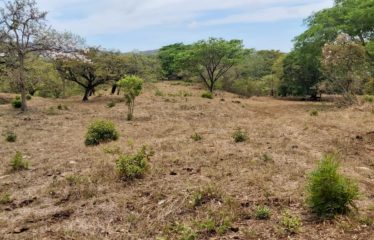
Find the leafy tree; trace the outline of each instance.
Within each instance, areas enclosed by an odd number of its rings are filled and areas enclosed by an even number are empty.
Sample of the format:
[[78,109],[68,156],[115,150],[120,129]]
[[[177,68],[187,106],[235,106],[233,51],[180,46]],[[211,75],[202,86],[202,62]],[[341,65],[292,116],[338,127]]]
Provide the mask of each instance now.
[[135,98],[140,95],[142,88],[143,83],[144,81],[140,78],[134,75],[130,75],[122,79],[118,82],[118,86],[122,89],[123,89],[126,102],[128,106],[128,110],[129,110],[127,118],[129,121],[133,119],[133,113],[135,105]]
[[182,78],[181,73],[181,67],[179,63],[180,56],[189,48],[189,46],[182,43],[177,43],[171,45],[165,46],[160,49],[158,53],[158,58],[160,59],[163,75],[166,79],[180,79]]
[[91,48],[83,54],[86,57],[83,59],[60,59],[56,60],[56,68],[60,74],[63,79],[77,83],[80,86],[84,89],[84,94],[83,101],[88,101],[89,96],[93,95],[97,87],[110,82],[114,82],[118,80],[123,76],[122,72],[117,65],[113,62],[108,52],[102,52],[97,49]]
[[342,93],[347,103],[352,103],[355,99],[355,94],[360,93],[363,85],[363,80],[367,76],[365,54],[365,49],[362,45],[355,42],[346,34],[340,34],[334,43],[326,44],[323,49],[323,58],[322,63],[324,71],[329,81],[338,92]]
[[[353,39],[359,40],[362,45],[366,46],[373,40],[374,34],[373,28],[374,22],[374,0],[336,0],[335,5],[331,8],[325,9],[315,13],[305,21],[308,28],[305,32],[295,38],[295,45],[294,49],[286,58],[284,62],[284,75],[282,79],[282,83],[280,89],[283,95],[302,95],[313,94],[316,85],[325,79],[321,68],[322,48],[326,43],[333,42],[340,33],[345,32]],[[370,50],[366,53],[371,56]]]
[[190,49],[183,54],[181,63],[186,67],[194,74],[200,77],[208,88],[210,92],[213,92],[216,82],[220,79],[234,66],[241,61],[243,50],[243,45],[241,40],[233,40],[227,41],[222,39],[210,38],[207,40],[202,40],[192,45]]
[[34,53],[46,53],[52,51],[59,52],[74,51],[77,45],[81,43],[81,39],[77,38],[70,34],[60,34],[52,30],[46,26],[46,20],[45,20],[47,13],[40,11],[37,7],[35,0],[13,0],[4,3],[4,7],[0,8],[0,33],[1,41],[3,44],[4,56],[12,62],[17,77],[11,80],[16,82],[19,87],[21,95],[22,103],[21,108],[24,112],[27,108],[26,96],[27,94],[27,81],[25,67],[25,61],[29,54]]

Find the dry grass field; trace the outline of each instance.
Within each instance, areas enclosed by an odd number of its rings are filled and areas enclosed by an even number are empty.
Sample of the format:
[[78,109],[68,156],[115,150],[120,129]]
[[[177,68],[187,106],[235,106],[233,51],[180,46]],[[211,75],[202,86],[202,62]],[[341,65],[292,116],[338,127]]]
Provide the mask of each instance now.
[[[198,239],[357,239],[368,240],[374,237],[374,113],[370,105],[341,109],[328,102],[313,103],[260,98],[243,99],[228,93],[219,93],[213,100],[201,98],[202,89],[197,86],[189,86],[168,82],[147,85],[142,95],[137,98],[134,122],[126,121],[127,106],[119,102],[114,108],[108,108],[107,103],[112,100],[120,101],[120,97],[106,94],[94,97],[87,103],[81,103],[79,97],[61,100],[34,98],[29,102],[30,112],[20,113],[9,105],[0,105],[0,133],[12,130],[18,135],[16,143],[7,143],[2,135],[0,141],[0,196],[10,195],[10,201],[0,202],[0,239],[177,239],[192,240],[195,232]],[[305,203],[305,187],[308,175],[323,155],[329,152],[338,152],[342,165],[341,172],[357,181],[361,192],[360,198],[356,203],[358,210],[349,215],[322,222],[310,212]],[[151,159],[151,167],[142,179],[126,182],[119,180],[115,170],[115,162],[120,153],[136,153],[145,144],[155,151]],[[84,140],[87,127],[95,119],[105,119],[113,121],[120,133],[120,140],[95,147],[85,147]],[[26,171],[10,172],[9,161],[19,150],[30,163],[30,169]],[[291,235],[283,221],[285,212],[300,218],[302,225],[297,233]],[[269,206],[271,215],[269,220],[256,220],[256,206]],[[248,141],[236,144],[231,136],[239,128],[248,133]],[[195,141],[190,137],[195,133],[201,135],[203,140]],[[156,89],[160,90],[165,96],[155,96]],[[318,116],[310,116],[313,109],[318,110]],[[61,110],[56,108],[60,104],[69,108]]]

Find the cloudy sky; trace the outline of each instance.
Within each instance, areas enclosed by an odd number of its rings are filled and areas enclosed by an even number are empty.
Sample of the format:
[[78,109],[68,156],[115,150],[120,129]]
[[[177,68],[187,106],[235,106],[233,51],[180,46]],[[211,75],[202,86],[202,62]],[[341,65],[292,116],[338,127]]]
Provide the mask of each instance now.
[[48,19],[54,28],[61,30],[68,30],[83,36],[89,44],[96,45],[111,49],[116,49],[124,51],[157,49],[161,46],[177,42],[190,43],[211,36],[229,39],[233,38],[242,39],[247,47],[262,49],[279,49],[283,51],[289,51],[292,47],[292,38],[304,31],[303,19],[315,11],[332,6],[334,0],[37,0],[40,8],[49,12]]

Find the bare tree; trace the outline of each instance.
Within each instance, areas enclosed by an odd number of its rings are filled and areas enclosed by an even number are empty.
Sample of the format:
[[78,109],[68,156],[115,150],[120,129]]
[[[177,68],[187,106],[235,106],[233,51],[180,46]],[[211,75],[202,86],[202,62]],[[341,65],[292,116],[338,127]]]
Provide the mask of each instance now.
[[9,58],[16,59],[16,63],[14,69],[18,76],[15,80],[20,90],[22,102],[22,111],[27,110],[26,94],[27,92],[26,82],[27,82],[25,67],[25,60],[30,53],[49,54],[55,52],[70,52],[75,51],[75,47],[83,43],[83,40],[69,33],[60,34],[46,25],[46,18],[47,12],[40,11],[37,7],[35,0],[15,0],[5,2],[3,8],[0,8],[0,39],[4,49],[4,57]]

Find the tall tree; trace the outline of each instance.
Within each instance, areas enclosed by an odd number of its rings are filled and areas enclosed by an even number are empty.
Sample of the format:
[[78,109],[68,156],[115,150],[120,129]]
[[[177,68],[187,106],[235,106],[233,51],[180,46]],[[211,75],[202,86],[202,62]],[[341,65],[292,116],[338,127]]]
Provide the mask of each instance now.
[[192,45],[193,46],[180,57],[185,59],[181,61],[182,64],[195,74],[200,77],[211,93],[212,91],[213,93],[216,82],[220,79],[234,66],[242,60],[243,52],[243,45],[241,40],[233,40],[227,41],[223,39],[210,38],[207,40],[202,40]]
[[78,43],[81,43],[81,39],[77,38],[70,34],[60,34],[46,26],[46,17],[47,13],[39,10],[35,1],[36,0],[15,0],[5,2],[3,8],[0,8],[0,38],[3,46],[5,47],[4,52],[5,57],[15,60],[14,68],[18,76],[15,80],[19,87],[21,95],[22,103],[21,108],[24,112],[27,108],[26,96],[27,92],[27,81],[25,69],[25,59],[32,53],[43,53],[54,51],[74,51]]

